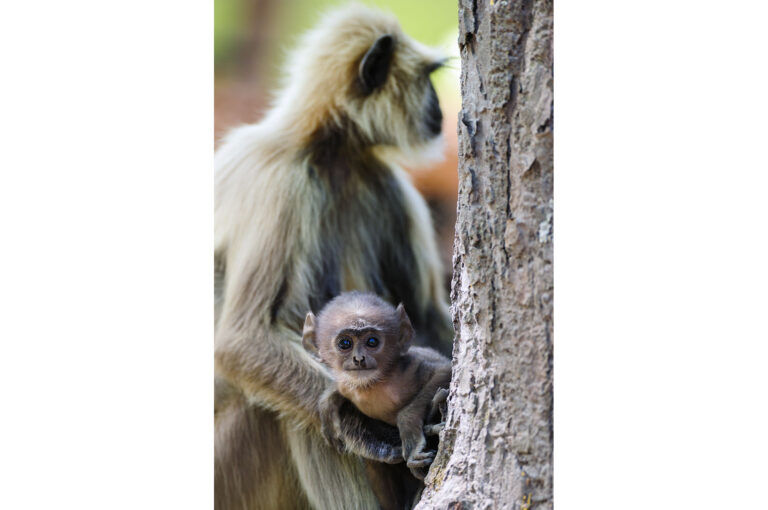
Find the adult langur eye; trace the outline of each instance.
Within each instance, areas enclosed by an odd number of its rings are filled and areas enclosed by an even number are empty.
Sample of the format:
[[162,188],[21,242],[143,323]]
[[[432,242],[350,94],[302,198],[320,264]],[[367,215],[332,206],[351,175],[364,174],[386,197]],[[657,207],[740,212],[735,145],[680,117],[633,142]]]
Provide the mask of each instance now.
[[373,348],[377,347],[379,344],[379,340],[373,337],[370,337],[366,342],[367,346]]
[[339,340],[338,344],[339,348],[343,350],[347,350],[351,348],[352,346],[352,342],[347,338],[343,338]]

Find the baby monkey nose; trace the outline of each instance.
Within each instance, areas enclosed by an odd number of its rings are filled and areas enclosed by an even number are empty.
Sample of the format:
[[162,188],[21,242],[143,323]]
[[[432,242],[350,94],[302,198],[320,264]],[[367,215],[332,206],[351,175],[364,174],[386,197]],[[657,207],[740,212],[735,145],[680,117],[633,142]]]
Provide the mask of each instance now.
[[360,366],[365,366],[365,357],[363,356],[358,357],[353,355],[353,361],[355,365]]

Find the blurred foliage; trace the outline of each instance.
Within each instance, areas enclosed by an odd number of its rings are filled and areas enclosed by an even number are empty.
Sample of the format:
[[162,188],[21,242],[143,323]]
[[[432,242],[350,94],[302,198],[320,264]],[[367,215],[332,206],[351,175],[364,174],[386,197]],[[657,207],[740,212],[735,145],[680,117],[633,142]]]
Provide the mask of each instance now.
[[[324,12],[337,5],[343,5],[350,2],[335,0],[214,0],[214,51],[216,72],[218,76],[238,71],[237,52],[241,46],[248,43],[250,32],[255,24],[253,18],[255,12],[264,12],[265,1],[272,5],[267,10],[271,18],[268,24],[273,40],[266,56],[271,63],[268,67],[269,81],[274,79],[286,50],[294,46],[299,36],[314,25]],[[370,0],[359,2],[396,14],[406,33],[425,44],[446,48],[446,38],[450,36],[454,47],[456,39],[453,35],[457,24],[457,0]]]
[[[374,6],[382,10],[390,12],[397,16],[405,32],[412,37],[426,44],[435,45],[441,43],[446,33],[452,29],[457,23],[458,9],[456,0],[373,0],[360,3]],[[283,20],[283,28],[293,32],[302,32],[311,27],[319,19],[320,15],[334,5],[343,5],[349,2],[342,2],[330,0],[295,0],[291,3],[291,14]]]
[[214,5],[214,58],[217,70],[220,71],[223,64],[230,60],[235,51],[237,46],[242,40],[247,28],[246,18],[247,12],[247,2],[243,0],[215,0]]

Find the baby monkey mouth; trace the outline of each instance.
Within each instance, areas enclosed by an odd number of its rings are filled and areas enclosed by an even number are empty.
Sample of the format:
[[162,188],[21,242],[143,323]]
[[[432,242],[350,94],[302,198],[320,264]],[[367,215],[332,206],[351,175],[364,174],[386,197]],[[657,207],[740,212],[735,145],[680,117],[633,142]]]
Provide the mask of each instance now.
[[347,368],[346,371],[352,371],[350,372],[361,371],[369,371],[374,370],[374,368],[368,367],[350,367],[352,368]]

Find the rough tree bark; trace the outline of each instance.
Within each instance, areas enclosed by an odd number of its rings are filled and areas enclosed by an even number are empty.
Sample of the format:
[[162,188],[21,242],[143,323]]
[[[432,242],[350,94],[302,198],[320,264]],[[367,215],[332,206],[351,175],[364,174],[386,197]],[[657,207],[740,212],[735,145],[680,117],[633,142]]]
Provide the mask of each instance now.
[[427,480],[427,488],[417,509],[553,508],[552,366],[553,310],[553,75],[553,8],[551,0],[460,0],[459,11],[462,91],[463,103],[459,121],[459,196],[452,283],[452,313],[457,336],[453,354],[453,371],[448,410],[440,450]]

